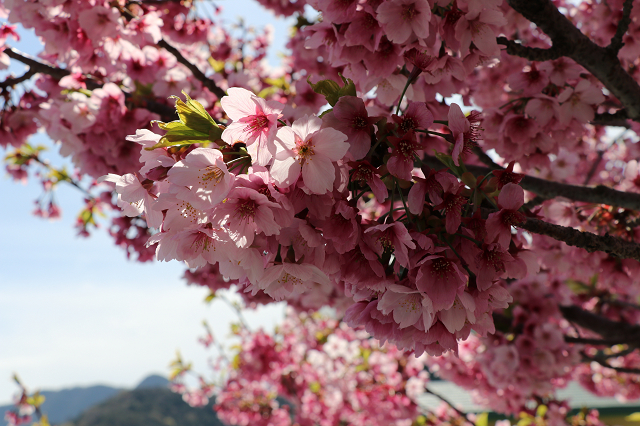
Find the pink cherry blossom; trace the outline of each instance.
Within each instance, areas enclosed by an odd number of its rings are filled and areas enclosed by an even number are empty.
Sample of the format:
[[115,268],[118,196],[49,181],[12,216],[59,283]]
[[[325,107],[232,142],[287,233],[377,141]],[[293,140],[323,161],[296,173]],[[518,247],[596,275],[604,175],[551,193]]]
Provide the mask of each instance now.
[[333,163],[341,159],[347,152],[349,146],[346,142],[347,136],[332,128],[321,128],[322,121],[319,117],[305,115],[293,123],[292,127],[283,127],[278,130],[277,137],[277,152],[270,172],[279,187],[288,187],[295,183],[301,174],[306,188],[313,193],[324,194],[332,189],[335,178],[335,169]]
[[228,170],[223,160],[223,155],[219,150],[208,148],[197,148],[186,155],[184,160],[177,162],[167,173],[169,181],[178,186],[176,196],[202,210],[212,209],[226,197],[233,185],[235,178]]
[[378,118],[369,117],[363,101],[359,98],[351,96],[343,96],[338,101],[331,112],[327,114],[323,117],[324,126],[333,128],[341,132],[346,135],[350,146],[349,151],[356,160],[362,159],[367,153],[371,146],[371,133],[373,124]]
[[245,143],[253,161],[260,165],[266,166],[276,152],[275,139],[277,128],[277,121],[281,114],[284,106],[276,101],[266,101],[243,88],[230,88],[228,91],[229,95],[222,98],[220,102],[227,115],[233,122],[223,131],[222,138],[228,144],[232,145],[238,142]]
[[377,8],[378,20],[382,26],[389,40],[399,44],[407,42],[413,35],[419,39],[426,39],[429,35],[429,26],[424,24],[431,19],[431,7],[427,0],[387,0]]

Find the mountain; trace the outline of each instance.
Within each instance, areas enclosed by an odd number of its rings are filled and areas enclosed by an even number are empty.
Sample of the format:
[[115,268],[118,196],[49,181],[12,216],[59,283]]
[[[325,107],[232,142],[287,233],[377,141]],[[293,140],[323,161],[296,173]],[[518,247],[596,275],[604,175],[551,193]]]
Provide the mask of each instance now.
[[[108,386],[98,385],[87,387],[77,387],[55,391],[41,391],[41,395],[45,396],[45,401],[42,406],[42,412],[47,414],[51,423],[59,425],[76,418],[89,408],[108,400],[127,390]],[[142,380],[134,389],[146,389],[163,388],[168,391],[169,381],[164,377],[157,375],[151,375]],[[0,406],[0,426],[7,426],[7,422],[4,418],[4,413],[8,410],[13,409],[13,406]]]
[[144,388],[120,393],[114,397],[89,409],[73,421],[60,426],[200,426],[204,425],[211,426],[225,426],[218,419],[210,403],[207,407],[195,408],[191,407],[184,402],[181,396],[172,392],[167,388]]
[[[88,387],[77,387],[55,391],[41,391],[40,393],[45,397],[45,401],[42,405],[42,412],[47,414],[49,419],[52,424],[59,424],[76,417],[90,407],[109,399],[122,391],[123,389],[99,385]],[[0,406],[0,426],[8,425],[4,418],[5,411],[15,408],[12,406]]]

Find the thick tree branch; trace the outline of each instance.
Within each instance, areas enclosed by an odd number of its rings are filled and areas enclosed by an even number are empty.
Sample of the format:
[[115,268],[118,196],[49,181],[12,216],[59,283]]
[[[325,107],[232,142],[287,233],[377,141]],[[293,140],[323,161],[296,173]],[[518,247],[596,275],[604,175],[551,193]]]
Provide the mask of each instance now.
[[589,123],[593,125],[612,126],[630,128],[630,126],[627,120],[628,119],[627,114],[625,110],[620,110],[614,113],[601,113],[595,114],[594,119]]
[[630,16],[633,5],[633,0],[625,0],[623,7],[623,15],[618,25],[615,36],[613,36],[607,49],[617,56],[617,55],[620,50],[624,45],[622,40],[624,35],[627,31],[631,20]]
[[185,58],[179,50],[171,45],[163,39],[158,42],[158,46],[162,47],[175,56],[179,63],[183,64],[185,66],[191,71],[195,78],[199,80],[204,86],[220,99],[226,95],[225,91],[218,87],[214,81],[206,76],[200,69]]
[[626,110],[629,118],[640,122],[640,86],[622,67],[617,57],[615,49],[600,47],[588,38],[565,17],[550,0],[508,0],[509,5],[515,10],[537,26],[551,38],[553,47],[555,49],[584,67],[589,71],[619,100]]
[[[640,326],[612,320],[603,316],[587,311],[575,305],[568,306],[558,306],[565,319],[585,329],[590,330],[604,337],[604,340],[594,339],[594,343],[581,341],[575,343],[579,343],[600,344],[595,342],[615,342],[611,344],[619,344],[626,343],[632,346],[636,347],[640,346]],[[585,340],[580,338],[573,338],[578,339]]]
[[507,39],[506,37],[497,37],[497,43],[507,47],[506,52],[511,55],[525,58],[532,61],[545,61],[557,59],[565,55],[557,48],[553,47],[547,49],[527,47],[520,44],[515,41]]
[[621,258],[633,259],[640,261],[640,244],[629,242],[618,237],[614,237],[607,234],[602,236],[587,232],[580,231],[573,228],[548,223],[538,219],[528,218],[525,222],[521,223],[517,226],[532,233],[548,236],[571,246],[582,248],[589,252],[602,251]]
[[[601,185],[594,187],[579,186],[555,182],[529,176],[525,176],[520,184],[525,189],[532,192],[545,199],[551,199],[557,197],[563,197],[571,200],[599,204],[605,204],[640,211],[640,194],[619,191]],[[485,154],[478,158],[490,167],[486,167],[471,165],[466,165],[467,170],[476,176],[485,175],[492,170],[503,170],[503,168],[496,164]],[[424,155],[423,162],[432,168],[439,169],[444,167],[442,163],[434,157]]]

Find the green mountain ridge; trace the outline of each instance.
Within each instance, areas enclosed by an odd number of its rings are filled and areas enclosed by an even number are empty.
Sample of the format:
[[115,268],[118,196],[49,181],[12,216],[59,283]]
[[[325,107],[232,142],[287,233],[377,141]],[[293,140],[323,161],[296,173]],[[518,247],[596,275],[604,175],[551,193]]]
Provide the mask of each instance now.
[[180,395],[176,394],[165,388],[145,388],[122,392],[106,401],[88,409],[73,421],[65,423],[58,426],[200,426],[204,425],[211,426],[225,426],[218,419],[210,403],[207,407],[194,408],[185,403]]

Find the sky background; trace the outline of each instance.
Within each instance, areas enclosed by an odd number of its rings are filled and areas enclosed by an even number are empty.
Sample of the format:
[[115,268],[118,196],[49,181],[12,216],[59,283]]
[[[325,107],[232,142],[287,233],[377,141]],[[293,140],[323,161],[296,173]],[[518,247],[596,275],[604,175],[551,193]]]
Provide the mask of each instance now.
[[[187,287],[182,277],[185,267],[179,262],[142,264],[128,261],[123,251],[116,247],[103,228],[88,238],[77,237],[74,227],[75,217],[82,206],[82,195],[70,185],[59,185],[55,197],[63,212],[61,219],[53,222],[33,216],[34,202],[43,192],[35,178],[25,185],[13,182],[5,173],[3,166],[0,175],[0,373],[0,405],[10,402],[17,389],[11,378],[15,371],[30,390],[42,389],[49,390],[97,384],[131,387],[151,373],[168,374],[168,366],[179,349],[184,359],[193,361],[196,370],[207,374],[207,359],[214,353],[197,344],[197,338],[205,333],[201,321],[207,320],[217,338],[222,339],[229,335],[229,325],[237,320],[236,313],[223,302],[203,303],[209,290],[199,287]],[[224,0],[214,2],[224,8],[223,18],[231,24],[241,14],[248,25],[259,27],[270,23],[274,28],[274,43],[269,53],[269,63],[277,66],[292,20],[277,19],[253,0]],[[244,313],[250,327],[272,329],[283,317],[283,304]],[[21,31],[23,39],[11,46],[34,55],[40,50],[40,43],[33,33]],[[46,136],[38,134],[30,142],[50,145],[51,149],[46,155],[56,166],[64,163]],[[22,74],[23,66],[11,70],[17,75]],[[3,158],[7,152],[0,149]]]

